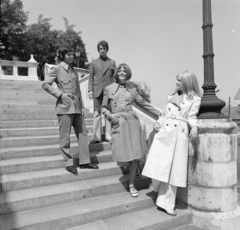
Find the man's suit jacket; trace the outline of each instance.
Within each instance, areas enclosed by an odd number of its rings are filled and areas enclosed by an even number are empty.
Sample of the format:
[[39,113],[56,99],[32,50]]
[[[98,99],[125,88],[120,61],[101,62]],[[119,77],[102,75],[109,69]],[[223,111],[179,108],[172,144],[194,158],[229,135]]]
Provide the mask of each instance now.
[[[56,113],[59,114],[76,114],[74,113],[81,114],[82,112],[82,108],[84,108],[79,83],[78,75],[76,71],[75,71],[73,67],[69,66],[69,70],[66,70],[63,66],[61,62],[60,64],[52,68],[46,78],[42,86],[42,88],[52,95],[57,98],[56,107]],[[68,93],[71,97],[67,96],[61,97],[62,93]],[[57,86],[57,88],[52,86],[53,82],[55,82]]]
[[115,61],[108,58],[107,59],[104,63],[105,63],[105,66],[103,68],[100,58],[97,59],[92,61],[90,69],[89,82],[89,84],[88,91],[92,91],[94,97],[98,97],[106,86],[107,86],[114,82],[114,78],[113,76],[116,70],[116,65]]

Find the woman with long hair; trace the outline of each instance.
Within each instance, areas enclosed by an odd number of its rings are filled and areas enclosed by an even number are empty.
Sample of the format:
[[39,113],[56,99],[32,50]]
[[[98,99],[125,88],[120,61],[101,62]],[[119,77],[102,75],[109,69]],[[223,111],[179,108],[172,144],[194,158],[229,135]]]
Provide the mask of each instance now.
[[158,131],[155,135],[151,146],[149,152],[145,166],[143,170],[142,174],[148,177],[152,178],[154,189],[158,194],[156,205],[161,209],[165,210],[168,214],[173,216],[177,215],[175,209],[174,211],[177,189],[177,187],[186,187],[187,179],[188,146],[189,137],[193,143],[198,139],[198,132],[197,115],[199,110],[201,99],[201,95],[197,78],[193,72],[187,70],[177,75],[176,80],[176,87],[173,94],[168,97],[168,100],[162,115],[155,124],[155,129]]

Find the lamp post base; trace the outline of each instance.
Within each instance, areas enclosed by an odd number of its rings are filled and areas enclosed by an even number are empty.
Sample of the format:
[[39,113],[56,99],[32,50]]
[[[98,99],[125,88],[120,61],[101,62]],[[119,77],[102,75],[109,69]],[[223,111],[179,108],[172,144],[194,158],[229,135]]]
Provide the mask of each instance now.
[[218,98],[214,95],[215,96],[212,95],[208,96],[203,96],[201,102],[198,119],[221,119],[228,118],[226,115],[222,114],[222,112],[221,111],[226,104],[224,101]]

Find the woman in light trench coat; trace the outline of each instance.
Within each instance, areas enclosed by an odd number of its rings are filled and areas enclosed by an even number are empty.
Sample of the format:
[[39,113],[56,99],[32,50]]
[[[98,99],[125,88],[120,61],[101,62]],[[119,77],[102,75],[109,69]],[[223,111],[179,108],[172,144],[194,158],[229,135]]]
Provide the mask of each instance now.
[[157,110],[151,105],[142,98],[137,92],[136,88],[131,85],[128,81],[131,77],[131,70],[129,66],[125,64],[120,64],[117,69],[115,76],[116,81],[104,89],[104,93],[102,105],[102,112],[107,119],[111,122],[112,130],[112,148],[113,160],[119,163],[120,165],[129,166],[130,171],[129,186],[129,190],[130,194],[134,197],[138,196],[138,193],[134,185],[134,176],[135,178],[137,160],[145,159],[145,156],[148,152],[146,141],[143,136],[142,128],[138,116],[134,111],[132,107],[133,102],[137,103],[137,104],[146,109],[158,117],[161,112]]
[[158,131],[155,135],[142,174],[148,177],[152,178],[154,189],[158,194],[156,205],[166,211],[170,215],[176,216],[174,208],[176,199],[177,187],[186,187],[187,178],[188,144],[189,138],[194,142],[196,142],[198,135],[197,115],[199,110],[201,100],[200,96],[200,92],[196,76],[190,71],[185,71],[182,73],[177,75],[175,93],[168,97],[168,101],[165,107],[162,115],[155,124],[155,129]]

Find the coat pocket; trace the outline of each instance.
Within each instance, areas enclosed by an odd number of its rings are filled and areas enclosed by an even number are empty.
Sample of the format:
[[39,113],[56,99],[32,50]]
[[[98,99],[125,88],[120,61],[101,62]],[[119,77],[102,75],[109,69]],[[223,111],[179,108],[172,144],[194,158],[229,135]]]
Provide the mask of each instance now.
[[60,78],[60,82],[63,88],[67,89],[72,88],[72,83],[70,78]]
[[69,96],[63,95],[61,97],[62,105],[66,107],[69,107],[71,104],[71,98],[67,97]]

